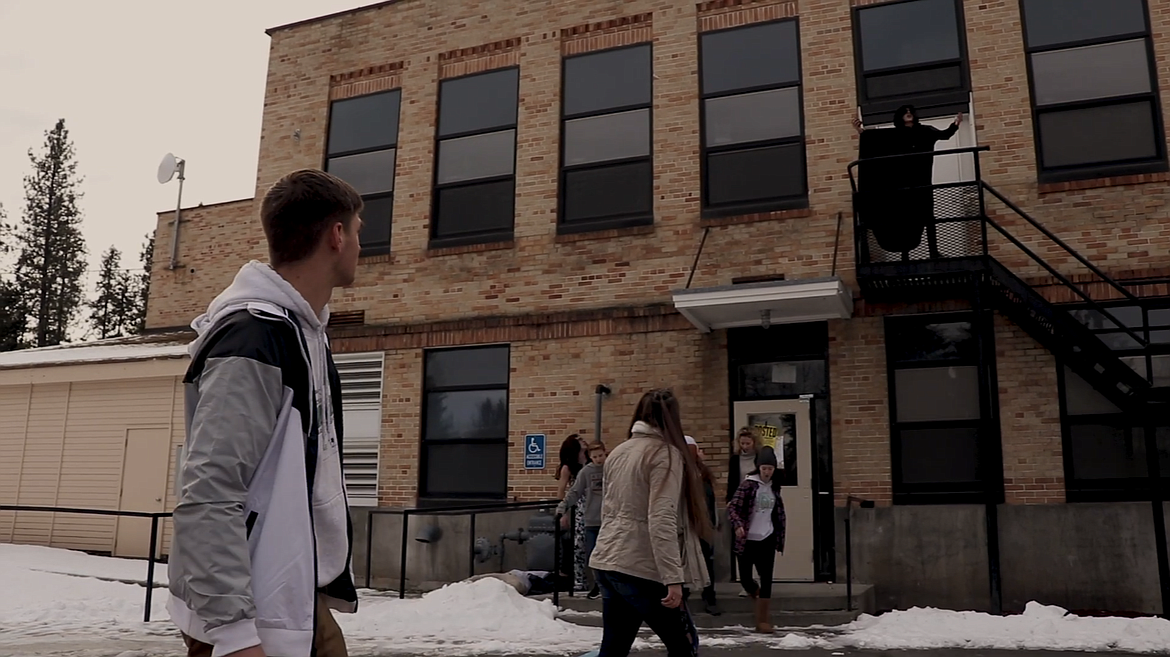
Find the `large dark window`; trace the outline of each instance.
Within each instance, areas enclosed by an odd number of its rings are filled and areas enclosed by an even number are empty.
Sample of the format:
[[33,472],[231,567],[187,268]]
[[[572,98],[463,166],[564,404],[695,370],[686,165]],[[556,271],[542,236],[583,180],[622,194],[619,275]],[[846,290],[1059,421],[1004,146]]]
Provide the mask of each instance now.
[[1145,172],[1165,169],[1165,152],[1152,44],[1144,0],[1022,0],[1022,5],[1033,109],[1038,163],[1042,180],[1059,180]]
[[859,98],[864,118],[888,123],[897,107],[906,104],[914,104],[923,118],[948,115],[967,110],[969,102],[969,76],[966,63],[964,31],[961,4],[958,0],[906,0],[855,9],[854,24]]
[[798,32],[796,20],[787,20],[701,34],[702,151],[703,165],[702,195],[705,216],[715,216],[808,207]]
[[[1125,413],[1079,376],[1067,368],[1060,368],[1061,412],[1064,440],[1064,461],[1068,501],[1114,501],[1147,499],[1148,491],[1148,469],[1144,427],[1131,414]],[[1170,487],[1170,421],[1155,429],[1162,485]]]
[[653,222],[653,176],[651,152],[652,50],[649,44],[566,57],[563,68],[563,101],[561,195],[559,232],[566,233],[647,224]]
[[504,498],[507,492],[509,346],[492,346],[428,351],[425,355],[424,376],[425,384],[422,420],[423,435],[421,457],[420,496],[434,498]]
[[361,235],[362,255],[386,254],[390,250],[397,142],[398,138],[401,90],[394,90],[331,102],[325,170],[351,184],[362,196],[365,206],[362,216],[364,223]]
[[895,503],[956,503],[985,501],[987,492],[996,489],[1002,494],[1002,467],[990,404],[985,391],[993,387],[990,381],[992,368],[981,360],[977,319],[969,313],[930,316],[892,317],[885,320],[891,421],[893,493]]
[[436,156],[434,204],[431,229],[431,246],[447,246],[508,240],[513,236],[515,201],[515,159],[519,72],[516,67],[444,80],[440,84],[439,113]]

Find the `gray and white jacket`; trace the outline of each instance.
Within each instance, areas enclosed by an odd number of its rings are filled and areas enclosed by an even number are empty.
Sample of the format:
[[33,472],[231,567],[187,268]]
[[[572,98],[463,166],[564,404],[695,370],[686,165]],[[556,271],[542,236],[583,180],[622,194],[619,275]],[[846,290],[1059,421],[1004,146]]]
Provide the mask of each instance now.
[[242,268],[231,284],[192,325],[200,336],[190,346],[192,361],[185,378],[187,435],[176,480],[178,502],[174,511],[174,534],[169,563],[170,617],[183,633],[213,646],[215,657],[258,645],[271,657],[310,657],[314,643],[316,600],[319,591],[334,610],[356,612],[357,596],[351,573],[352,532],[341,466],[342,420],[340,383],[325,333],[328,308],[318,317],[300,294],[269,266],[253,261]]

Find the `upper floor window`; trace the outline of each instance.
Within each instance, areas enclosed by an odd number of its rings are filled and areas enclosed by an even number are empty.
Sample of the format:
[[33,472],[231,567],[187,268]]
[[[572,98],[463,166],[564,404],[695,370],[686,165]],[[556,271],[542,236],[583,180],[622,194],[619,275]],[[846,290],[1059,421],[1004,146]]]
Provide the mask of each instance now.
[[349,183],[361,194],[365,205],[362,215],[364,225],[361,235],[362,256],[389,253],[394,196],[395,168],[401,98],[401,90],[393,90],[331,102],[325,170]]
[[651,152],[652,50],[649,44],[566,57],[563,66],[562,167],[559,233],[574,232],[647,224],[653,222],[653,174]]
[[715,216],[807,207],[807,190],[798,33],[796,20],[786,20],[701,34],[702,193],[705,216]]
[[1041,180],[1054,181],[1109,175],[1123,175],[1165,169],[1165,147],[1147,10],[1144,0],[1021,0],[1030,80],[1038,163]]
[[891,430],[893,493],[895,503],[971,503],[986,500],[987,491],[1002,482],[1002,461],[988,390],[993,390],[990,364],[980,357],[979,325],[973,313],[957,313],[945,315],[890,317],[885,320]]
[[970,86],[966,62],[962,15],[959,0],[907,0],[857,8],[854,22],[858,77],[858,95],[865,121],[889,122],[896,108],[906,104],[914,105],[922,118],[944,116],[968,110]]
[[515,204],[515,165],[519,70],[515,67],[443,80],[440,84],[434,196],[431,229],[431,242],[434,247],[511,240],[513,235]]

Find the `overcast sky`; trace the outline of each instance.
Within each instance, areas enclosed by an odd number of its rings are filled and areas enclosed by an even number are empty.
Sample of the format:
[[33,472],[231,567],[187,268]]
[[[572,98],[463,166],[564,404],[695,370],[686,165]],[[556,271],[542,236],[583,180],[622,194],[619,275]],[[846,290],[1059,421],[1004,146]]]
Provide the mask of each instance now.
[[23,213],[23,177],[29,173],[28,148],[40,151],[44,133],[63,117],[74,143],[83,183],[84,230],[94,271],[102,252],[112,244],[122,250],[125,267],[137,267],[141,244],[156,222],[156,213],[174,208],[178,181],[161,186],[155,178],[159,162],[168,151],[187,161],[183,206],[240,199],[253,195],[269,42],[266,28],[369,4],[374,0],[0,0],[0,201],[11,223]]

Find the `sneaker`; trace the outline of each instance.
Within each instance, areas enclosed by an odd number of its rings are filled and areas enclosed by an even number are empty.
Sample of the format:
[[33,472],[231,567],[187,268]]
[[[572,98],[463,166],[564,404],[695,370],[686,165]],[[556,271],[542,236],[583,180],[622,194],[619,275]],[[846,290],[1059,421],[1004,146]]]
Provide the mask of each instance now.
[[722,613],[718,606],[716,601],[712,600],[707,600],[709,601],[705,601],[705,612],[712,616],[720,616]]
[[595,600],[601,597],[601,593],[599,587],[595,586],[587,593],[587,598],[590,600]]
[[747,591],[741,589],[737,595],[737,597],[744,598],[750,597]]

